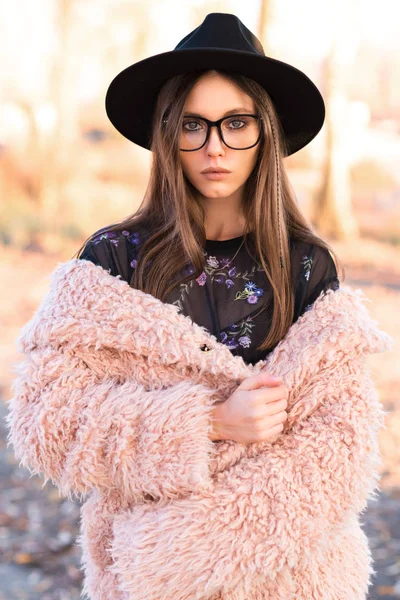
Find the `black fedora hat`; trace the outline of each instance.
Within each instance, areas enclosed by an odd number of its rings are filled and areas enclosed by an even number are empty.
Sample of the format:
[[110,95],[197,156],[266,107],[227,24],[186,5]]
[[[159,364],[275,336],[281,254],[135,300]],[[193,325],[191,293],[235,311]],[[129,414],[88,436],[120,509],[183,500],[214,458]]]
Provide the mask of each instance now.
[[260,41],[235,15],[227,13],[210,13],[199,26],[181,40],[174,50],[155,55],[135,63],[121,71],[112,81],[106,93],[105,104],[107,116],[116,129],[129,140],[143,148],[150,149],[152,117],[158,93],[164,82],[173,76],[190,71],[201,71],[216,69],[239,73],[255,80],[268,92],[282,125],[288,149],[287,156],[296,152],[308,144],[321,129],[325,118],[325,107],[323,99],[315,84],[300,70],[284,62],[266,56]]

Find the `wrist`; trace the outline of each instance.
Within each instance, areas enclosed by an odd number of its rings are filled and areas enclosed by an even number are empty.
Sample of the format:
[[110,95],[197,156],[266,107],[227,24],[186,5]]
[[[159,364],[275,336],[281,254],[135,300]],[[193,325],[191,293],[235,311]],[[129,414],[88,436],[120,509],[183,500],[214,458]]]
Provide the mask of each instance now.
[[226,439],[224,431],[223,422],[223,402],[215,405],[211,413],[212,430],[209,436],[211,440],[215,441],[218,440],[222,440]]

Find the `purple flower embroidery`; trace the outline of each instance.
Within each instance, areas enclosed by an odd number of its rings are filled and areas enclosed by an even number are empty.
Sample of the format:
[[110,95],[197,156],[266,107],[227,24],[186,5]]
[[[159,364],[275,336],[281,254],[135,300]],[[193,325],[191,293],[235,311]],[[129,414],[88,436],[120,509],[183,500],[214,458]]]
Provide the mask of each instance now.
[[137,264],[137,260],[135,259],[133,259],[130,264],[130,265],[132,268],[136,268]]
[[94,244],[98,244],[101,240],[105,239],[109,239],[111,241],[116,245],[118,245],[118,240],[113,239],[117,237],[117,236],[116,232],[112,231],[109,232],[106,232],[96,237],[92,240]]
[[250,346],[251,342],[251,340],[249,336],[241,336],[238,341],[241,346],[247,348]]
[[[255,272],[256,266],[258,271],[263,271],[261,265],[255,264],[251,271],[239,272],[236,266],[231,266],[232,259],[213,256],[209,256],[207,252],[203,251],[206,262],[204,270],[197,278],[191,280],[191,284],[195,282],[199,285],[204,286],[209,278],[214,282],[221,284],[224,283],[228,289],[234,287],[239,278],[243,280],[244,289],[236,293],[234,300],[240,299],[245,300],[250,304],[256,304],[260,297],[264,295],[264,289],[257,287],[256,283],[248,280]],[[251,347],[251,333],[252,329],[255,325],[251,316],[249,316],[239,322],[233,323],[227,328],[223,332],[219,332],[218,339],[231,350],[236,350],[241,347],[246,348]],[[182,300],[183,295],[188,293],[189,286],[183,283],[180,300],[176,303],[183,307]],[[194,265],[190,264],[187,268],[186,273],[189,274],[195,272]]]
[[121,231],[122,235],[127,236],[131,235],[129,234],[131,233],[127,230],[123,230]]
[[233,340],[227,340],[229,341],[225,344],[230,350],[234,349],[236,349],[238,348],[238,344]]
[[207,263],[210,267],[214,268],[218,268],[219,267],[219,263],[215,256],[211,256],[207,259]]
[[139,241],[139,234],[136,232],[132,233],[134,234],[130,234],[128,238],[129,242],[133,244],[134,245],[138,245]]
[[232,323],[226,331],[220,333],[220,338],[226,346],[228,346],[231,350],[241,347],[247,348],[251,346],[251,339],[250,335],[251,331],[255,324],[253,322],[253,317],[249,316],[243,319],[238,323]]
[[204,286],[206,282],[206,275],[204,271],[203,271],[200,276],[196,279],[196,281],[199,285]]
[[246,299],[249,304],[254,304],[258,302],[258,297],[263,295],[264,291],[260,288],[258,288],[254,282],[248,282],[245,286],[245,290],[237,292],[235,300],[239,300]]
[[230,263],[231,259],[227,258],[221,258],[220,261],[221,267],[225,267]]
[[187,267],[184,272],[185,276],[193,274],[195,271],[195,269],[193,265],[191,265]]

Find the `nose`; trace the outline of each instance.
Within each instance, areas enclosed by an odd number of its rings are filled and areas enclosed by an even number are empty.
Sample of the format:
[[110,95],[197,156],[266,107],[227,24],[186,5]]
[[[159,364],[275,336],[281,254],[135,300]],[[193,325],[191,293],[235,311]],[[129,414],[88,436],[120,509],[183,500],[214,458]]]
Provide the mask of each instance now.
[[207,154],[211,156],[224,154],[225,150],[224,149],[224,145],[219,135],[219,132],[216,126],[212,126],[209,132],[209,136],[208,141],[206,145],[207,150]]

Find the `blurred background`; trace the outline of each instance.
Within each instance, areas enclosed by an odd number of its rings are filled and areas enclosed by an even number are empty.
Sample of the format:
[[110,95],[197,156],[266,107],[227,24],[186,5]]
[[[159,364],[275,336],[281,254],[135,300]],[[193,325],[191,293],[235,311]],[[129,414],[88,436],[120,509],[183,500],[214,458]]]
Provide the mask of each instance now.
[[[69,260],[91,233],[134,212],[142,200],[149,172],[150,153],[126,140],[108,121],[103,104],[108,85],[120,70],[150,55],[171,50],[190,31],[199,25],[209,12],[234,12],[261,40],[267,55],[294,65],[313,79],[325,99],[327,114],[323,129],[307,147],[286,159],[286,166],[301,208],[319,235],[330,243],[344,264],[347,276],[343,284],[362,289],[371,301],[367,310],[395,340],[393,352],[368,357],[372,375],[387,413],[385,430],[381,432],[380,445],[383,457],[379,501],[372,502],[361,520],[369,538],[377,572],[369,598],[400,599],[400,401],[399,397],[400,311],[400,45],[398,30],[398,0],[302,0],[252,0],[242,1],[161,0],[0,0],[0,265],[3,290],[0,299],[0,415],[5,415],[13,376],[12,365],[20,359],[14,344],[20,328],[31,318],[48,288],[50,274],[58,263]],[[59,497],[58,490],[16,465],[11,448],[6,449],[5,428],[1,419],[0,466],[3,488],[0,497],[0,599],[78,600],[81,586],[80,553],[74,541],[79,529],[79,505]]]

